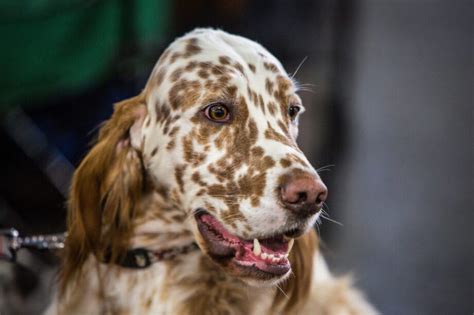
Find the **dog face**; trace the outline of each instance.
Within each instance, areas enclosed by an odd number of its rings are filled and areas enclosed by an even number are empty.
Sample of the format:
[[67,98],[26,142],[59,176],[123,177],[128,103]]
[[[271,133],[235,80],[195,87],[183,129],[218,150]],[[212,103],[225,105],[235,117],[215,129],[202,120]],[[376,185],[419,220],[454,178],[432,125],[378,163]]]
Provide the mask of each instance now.
[[192,231],[201,249],[231,274],[252,283],[273,283],[283,279],[292,271],[288,257],[294,239],[307,231],[315,222],[327,194],[325,186],[296,143],[299,116],[304,110],[293,83],[277,59],[261,46],[247,39],[214,30],[196,30],[175,41],[163,54],[152,73],[144,92],[147,114],[139,131],[140,137],[136,145],[141,147],[144,168],[165,199],[189,219],[182,222]]

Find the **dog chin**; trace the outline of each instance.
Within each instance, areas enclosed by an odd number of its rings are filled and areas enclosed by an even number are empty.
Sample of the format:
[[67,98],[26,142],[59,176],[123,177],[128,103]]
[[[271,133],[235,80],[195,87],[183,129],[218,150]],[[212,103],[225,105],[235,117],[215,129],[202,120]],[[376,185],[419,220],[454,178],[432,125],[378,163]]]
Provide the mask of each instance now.
[[253,287],[259,288],[274,287],[281,283],[286,281],[289,277],[291,273],[291,269],[285,275],[279,278],[269,279],[270,280],[265,280],[254,278],[250,278],[246,277],[242,278],[236,277],[240,280],[246,284]]

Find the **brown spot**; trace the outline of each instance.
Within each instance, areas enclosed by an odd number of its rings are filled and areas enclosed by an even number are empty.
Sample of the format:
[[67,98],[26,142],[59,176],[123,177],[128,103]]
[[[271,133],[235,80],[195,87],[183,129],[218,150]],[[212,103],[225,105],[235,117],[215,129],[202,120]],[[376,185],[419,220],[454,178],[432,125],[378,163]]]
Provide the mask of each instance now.
[[159,146],[155,147],[152,151],[150,156],[152,157],[155,156],[158,151],[158,147]]
[[211,69],[212,74],[213,74],[217,76],[224,75],[228,73],[229,72],[225,66],[219,65],[213,65]]
[[250,70],[254,73],[256,73],[256,69],[255,65],[254,65],[250,63],[248,63],[248,66]]
[[267,92],[271,95],[273,94],[274,84],[269,78],[266,78],[265,83],[265,87]]
[[183,54],[176,52],[174,52],[171,56],[170,63],[175,63],[177,60],[178,59],[183,56],[181,55]]
[[213,63],[211,62],[207,62],[201,61],[203,62],[199,62],[198,65],[201,69],[210,69],[212,67]]
[[175,139],[172,139],[167,145],[167,150],[171,150],[175,147],[176,143]]
[[286,155],[287,159],[291,160],[292,162],[299,163],[299,164],[304,166],[309,167],[308,163],[297,155],[292,153]]
[[194,182],[201,186],[206,187],[207,185],[201,178],[200,173],[197,171],[193,173],[191,178],[193,182]]
[[253,99],[252,103],[255,103],[253,104],[258,106],[258,96],[256,92],[254,91],[252,91],[252,101]]
[[189,72],[194,70],[197,66],[199,64],[195,61],[191,61],[186,65],[185,70]]
[[280,120],[279,119],[278,124],[280,128],[283,132],[285,135],[290,136],[289,131],[286,125]]
[[279,71],[278,72],[278,68],[275,64],[268,62],[264,62],[264,67],[265,69],[274,73],[278,73]]
[[175,168],[175,178],[178,185],[179,189],[181,193],[184,193],[184,181],[183,179],[184,171],[186,167],[186,165],[182,164],[184,165],[180,165]]
[[277,107],[275,103],[273,102],[268,102],[268,109],[271,115],[274,116],[275,116],[275,115],[277,111]]
[[185,49],[184,57],[189,57],[197,54],[201,52],[202,49],[199,47],[197,38],[190,38],[187,43]]
[[174,126],[176,127],[173,127],[169,133],[170,138],[171,137],[175,136],[175,134],[179,131],[180,127],[178,126]]
[[291,147],[295,147],[296,145],[286,137],[283,135],[274,130],[271,126],[269,122],[267,125],[268,126],[264,134],[267,139],[276,141]]
[[256,157],[262,157],[264,155],[264,151],[262,147],[258,146],[251,148],[252,155],[254,155]]
[[220,56],[219,58],[219,62],[224,65],[229,65],[230,63],[230,58],[226,56]]
[[203,69],[200,69],[197,73],[200,78],[207,79],[209,76],[210,75],[207,70]]
[[236,62],[234,65],[234,66],[242,75],[246,76],[245,71],[244,73],[244,69],[243,67],[240,63]]
[[290,166],[291,166],[291,161],[285,158],[281,158],[283,159],[280,159],[280,163],[282,167],[286,168]]
[[253,92],[250,87],[251,86],[247,86],[247,91],[248,97],[251,102],[253,102]]
[[170,78],[172,82],[176,82],[182,75],[184,71],[183,68],[180,67],[176,69],[171,73]]
[[258,97],[259,104],[264,114],[265,114],[266,110],[265,108],[265,104],[263,98],[261,94],[259,94]]
[[163,81],[167,71],[167,68],[162,67],[157,73],[154,84],[157,86],[161,85]]
[[190,81],[185,79],[181,79],[173,85],[169,92],[169,98],[170,104],[173,109],[181,108],[186,109],[194,105],[195,105],[201,94],[202,90],[202,86],[200,81],[196,80]]
[[191,162],[193,158],[194,151],[193,146],[193,142],[191,137],[187,136],[182,139],[183,148],[184,158],[186,162]]
[[158,103],[155,105],[156,115],[156,123],[162,123],[170,118],[170,111],[169,107],[165,104],[162,104]]
[[231,86],[226,86],[224,90],[225,96],[229,98],[234,99],[236,97],[237,91],[237,87],[234,85],[229,85]]

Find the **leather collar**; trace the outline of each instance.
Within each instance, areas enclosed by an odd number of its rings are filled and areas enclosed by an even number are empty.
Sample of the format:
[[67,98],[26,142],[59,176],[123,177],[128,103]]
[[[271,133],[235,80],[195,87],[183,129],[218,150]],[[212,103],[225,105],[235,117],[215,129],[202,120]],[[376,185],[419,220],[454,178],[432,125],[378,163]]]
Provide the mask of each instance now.
[[[114,263],[120,266],[125,268],[136,269],[145,269],[149,267],[154,263],[159,261],[170,260],[175,258],[180,255],[188,253],[199,248],[196,243],[192,243],[181,247],[175,247],[167,249],[160,251],[152,251],[145,248],[135,248],[127,251],[124,257],[119,261]],[[107,254],[104,260],[105,263],[110,263],[110,254]]]

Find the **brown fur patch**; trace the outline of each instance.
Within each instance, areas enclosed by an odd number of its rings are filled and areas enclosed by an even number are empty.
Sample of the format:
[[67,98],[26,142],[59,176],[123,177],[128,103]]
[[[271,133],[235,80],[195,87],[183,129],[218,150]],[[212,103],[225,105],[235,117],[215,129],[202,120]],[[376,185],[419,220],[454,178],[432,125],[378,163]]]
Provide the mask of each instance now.
[[296,147],[296,144],[292,141],[286,136],[282,135],[282,134],[277,132],[276,130],[271,127],[270,123],[268,123],[267,129],[266,129],[264,134],[267,139],[276,141],[288,146],[292,147]]
[[183,56],[187,58],[195,55],[200,53],[202,50],[200,46],[198,44],[198,39],[196,38],[190,38],[187,43],[185,49]]
[[256,69],[255,65],[254,65],[250,63],[248,63],[248,66],[251,71],[255,74],[256,73]]
[[143,94],[133,98],[116,104],[114,114],[103,126],[100,130],[97,142],[78,167],[73,177],[68,208],[68,234],[63,255],[63,260],[60,279],[60,295],[65,294],[68,282],[81,282],[82,268],[86,260],[91,254],[102,260],[107,248],[110,252],[112,262],[122,258],[133,231],[133,221],[137,215],[139,203],[144,189],[144,179],[140,153],[130,147],[128,137],[129,130],[145,110]]

